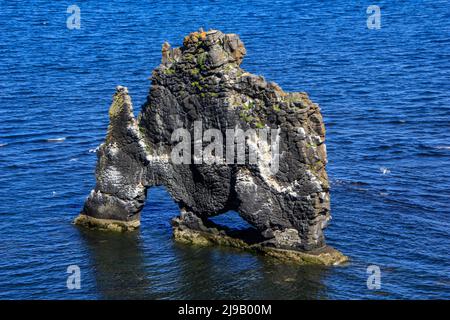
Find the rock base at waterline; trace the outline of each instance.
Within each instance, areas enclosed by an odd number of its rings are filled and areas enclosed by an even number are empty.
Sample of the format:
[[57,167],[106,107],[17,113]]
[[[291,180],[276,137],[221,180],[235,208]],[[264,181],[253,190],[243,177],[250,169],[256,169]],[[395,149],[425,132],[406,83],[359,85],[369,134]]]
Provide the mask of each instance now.
[[87,215],[81,214],[72,222],[76,225],[79,225],[90,229],[105,230],[119,232],[132,231],[137,229],[141,225],[139,220],[128,221],[124,221],[108,219],[99,219]]
[[240,231],[221,228],[219,226],[211,227],[201,230],[192,229],[180,223],[180,218],[176,218],[172,220],[173,228],[173,234],[175,241],[185,244],[203,246],[226,246],[260,254],[270,257],[282,262],[302,264],[309,264],[329,266],[344,264],[349,261],[348,257],[337,250],[329,246],[325,246],[321,248],[306,252],[298,250],[286,249],[271,247],[269,243],[261,242],[256,242],[258,239],[253,238],[253,230],[244,230]]

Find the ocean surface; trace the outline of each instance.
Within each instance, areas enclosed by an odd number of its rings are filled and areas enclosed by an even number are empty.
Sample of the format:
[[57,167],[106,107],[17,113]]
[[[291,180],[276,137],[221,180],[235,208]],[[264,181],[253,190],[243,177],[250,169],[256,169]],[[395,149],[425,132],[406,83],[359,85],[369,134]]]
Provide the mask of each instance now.
[[[388,299],[450,299],[450,3],[445,0],[409,1],[208,1],[204,0],[186,1],[12,1],[0,0],[0,299]],[[103,141],[108,123],[108,110],[116,85],[128,86],[137,112],[145,101],[152,69],[160,63],[162,43],[167,40],[174,46],[181,45],[183,37],[200,27],[240,34],[248,53],[242,65],[249,72],[260,74],[289,91],[305,91],[321,106],[327,128],[328,170],[331,181],[332,220],[326,232],[327,242],[350,257],[349,265],[329,268],[280,264],[259,256],[225,248],[202,248],[176,244],[172,239],[170,219],[179,214],[177,207],[163,188],[151,189],[142,217],[142,228],[135,233],[115,234],[83,230],[72,225],[95,181],[96,148]],[[381,7],[381,29],[368,29],[366,8],[374,3]],[[66,285],[68,265],[79,265],[81,272],[81,289],[69,290]],[[71,30],[66,26],[67,8],[73,4],[80,6],[81,28]],[[373,290],[367,288],[367,268],[375,264],[381,269],[381,289]],[[236,214],[230,213],[215,220],[233,226],[243,223]]]

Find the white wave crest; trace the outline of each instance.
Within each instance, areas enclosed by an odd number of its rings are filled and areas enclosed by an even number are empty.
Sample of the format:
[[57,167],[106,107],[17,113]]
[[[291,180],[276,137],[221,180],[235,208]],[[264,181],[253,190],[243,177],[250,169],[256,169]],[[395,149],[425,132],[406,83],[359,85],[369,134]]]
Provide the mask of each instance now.
[[53,138],[47,139],[47,142],[61,142],[66,140],[66,137],[61,137],[59,138]]
[[97,153],[100,147],[99,145],[98,147],[90,149],[89,148],[89,153]]

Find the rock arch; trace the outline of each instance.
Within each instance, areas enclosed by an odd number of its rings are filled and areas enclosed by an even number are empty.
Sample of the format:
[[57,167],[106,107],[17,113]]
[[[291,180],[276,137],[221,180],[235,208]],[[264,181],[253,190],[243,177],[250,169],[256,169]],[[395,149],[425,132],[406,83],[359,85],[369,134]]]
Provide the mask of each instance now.
[[[140,214],[145,202],[147,188],[158,185],[164,185],[180,208],[181,215],[173,220],[175,238],[183,242],[225,244],[258,250],[277,257],[303,253],[300,258],[293,259],[329,264],[344,261],[346,257],[325,245],[323,231],[329,220],[329,188],[326,170],[325,130],[319,107],[304,93],[285,93],[276,83],[266,82],[263,77],[250,74],[239,67],[246,52],[245,47],[237,35],[212,30],[207,32],[194,32],[185,37],[183,47],[172,49],[167,43],[163,45],[162,63],[153,72],[150,93],[138,118],[134,118],[131,100],[126,87],[117,87],[109,113],[110,122],[105,142],[99,147],[96,173],[97,183],[87,199],[82,212],[75,222],[78,224],[125,231],[139,227]],[[279,130],[279,171],[271,176],[260,166],[252,164],[174,164],[170,156],[175,143],[170,136],[178,127],[193,131],[194,121],[202,120],[203,129],[217,128],[225,134],[226,128],[270,128]],[[206,223],[208,218],[231,210],[235,211],[258,230],[261,240],[256,245],[243,242]]]

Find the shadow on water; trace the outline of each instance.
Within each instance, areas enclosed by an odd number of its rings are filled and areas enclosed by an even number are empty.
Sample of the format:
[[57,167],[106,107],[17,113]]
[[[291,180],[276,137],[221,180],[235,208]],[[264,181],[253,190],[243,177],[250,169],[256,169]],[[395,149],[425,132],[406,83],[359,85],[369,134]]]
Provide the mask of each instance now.
[[302,266],[277,262],[269,258],[231,248],[217,247],[198,247],[180,244],[174,244],[174,253],[180,269],[178,282],[180,286],[177,298],[200,299],[327,299],[327,294],[324,279],[330,271],[327,267],[309,266]]
[[[324,278],[330,273],[330,268],[315,266],[304,266],[282,263],[273,259],[237,249],[225,247],[198,247],[174,243],[173,248],[173,253],[176,257],[177,265],[182,266],[178,281],[181,285],[179,293],[181,298],[186,297],[193,299],[327,299],[326,288]],[[251,226],[247,223],[233,210],[225,214],[212,218],[210,222],[239,232],[248,230]]]
[[[164,188],[154,188],[149,193],[150,197],[143,212],[143,221],[139,231],[121,234],[89,230],[79,228],[80,235],[88,248],[98,293],[102,299],[313,299],[327,299],[327,291],[324,281],[331,271],[329,268],[314,266],[300,266],[293,264],[280,263],[270,258],[228,247],[202,247],[182,244],[174,242],[169,220],[178,214],[178,209]],[[213,219],[219,223],[238,228],[248,226],[234,211]]]
[[164,264],[153,261],[151,254],[144,254],[143,244],[139,232],[121,234],[79,229],[80,235],[89,251],[97,291],[102,299],[153,299],[158,298],[183,299],[327,299],[326,286],[322,283],[330,269],[316,266],[301,266],[279,263],[268,258],[231,248],[215,247],[199,247],[174,243],[169,234],[166,239],[167,255],[163,260],[170,260],[175,267],[162,276],[159,269],[164,269]]
[[138,232],[126,233],[120,234],[118,233],[89,230],[82,228],[78,228],[81,238],[88,248],[96,284],[101,299],[142,299],[148,297],[149,279],[145,269],[142,243]]

